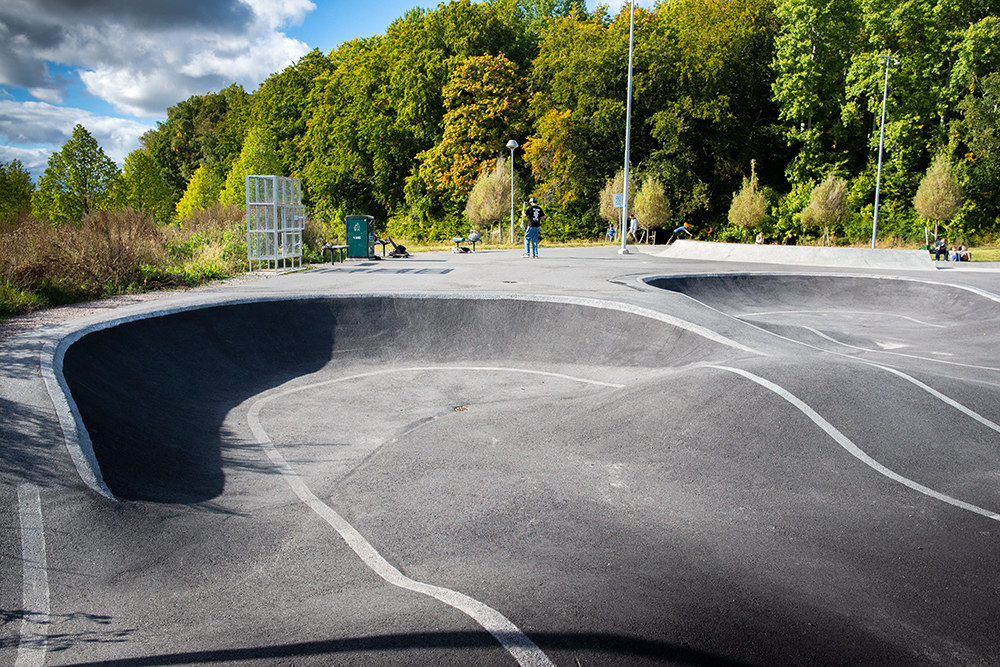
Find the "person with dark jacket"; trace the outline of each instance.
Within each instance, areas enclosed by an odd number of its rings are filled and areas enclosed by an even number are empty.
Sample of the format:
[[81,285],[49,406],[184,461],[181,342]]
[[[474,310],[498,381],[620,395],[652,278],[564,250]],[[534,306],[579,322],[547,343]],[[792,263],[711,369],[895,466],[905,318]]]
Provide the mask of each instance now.
[[527,219],[527,225],[524,238],[525,248],[524,257],[538,257],[538,244],[541,222],[545,215],[542,209],[538,206],[536,198],[532,196],[528,201],[529,207],[525,210],[524,215]]

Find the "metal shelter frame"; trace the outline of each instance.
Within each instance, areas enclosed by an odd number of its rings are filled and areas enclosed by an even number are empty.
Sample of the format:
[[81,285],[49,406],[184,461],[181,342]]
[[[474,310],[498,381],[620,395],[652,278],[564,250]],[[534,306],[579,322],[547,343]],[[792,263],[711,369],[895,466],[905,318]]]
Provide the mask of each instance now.
[[302,243],[305,220],[305,211],[301,201],[301,180],[273,175],[247,175],[246,180],[246,212],[248,260],[252,272],[256,261],[258,269],[271,268],[288,268],[286,262],[291,261],[291,268],[296,268],[295,260],[299,259],[298,266],[302,265]]

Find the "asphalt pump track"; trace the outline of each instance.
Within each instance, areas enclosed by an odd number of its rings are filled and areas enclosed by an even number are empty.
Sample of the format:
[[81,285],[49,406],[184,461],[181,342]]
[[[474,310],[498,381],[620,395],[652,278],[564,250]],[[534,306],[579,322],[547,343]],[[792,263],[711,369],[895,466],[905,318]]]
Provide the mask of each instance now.
[[1000,301],[987,280],[942,280],[939,276],[677,271],[631,266],[609,281],[616,293],[566,292],[359,294],[239,294],[91,322],[17,351],[9,344],[8,388],[37,364],[53,408],[32,388],[20,404],[3,399],[7,513],[2,662],[26,665],[327,664],[404,665],[994,665],[1000,661],[1000,579],[996,565],[1000,493],[1000,362],[996,354]]

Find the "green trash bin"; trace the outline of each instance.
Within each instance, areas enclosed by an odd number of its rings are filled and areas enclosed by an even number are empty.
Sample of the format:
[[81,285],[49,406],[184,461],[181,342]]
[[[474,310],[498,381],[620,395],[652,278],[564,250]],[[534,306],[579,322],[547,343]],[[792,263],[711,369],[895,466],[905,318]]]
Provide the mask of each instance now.
[[357,258],[368,259],[374,255],[374,217],[366,215],[350,215],[346,217],[347,258]]

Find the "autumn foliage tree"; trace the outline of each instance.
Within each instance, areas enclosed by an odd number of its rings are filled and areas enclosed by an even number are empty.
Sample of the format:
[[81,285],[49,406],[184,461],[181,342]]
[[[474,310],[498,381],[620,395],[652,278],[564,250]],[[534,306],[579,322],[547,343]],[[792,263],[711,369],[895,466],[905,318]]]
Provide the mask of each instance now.
[[513,63],[504,56],[483,55],[469,58],[455,69],[443,91],[445,109],[443,138],[432,149],[418,156],[422,163],[419,172],[429,191],[440,196],[447,209],[466,199],[480,173],[492,163],[495,155],[506,143],[509,137],[523,133],[527,115],[525,83]]

